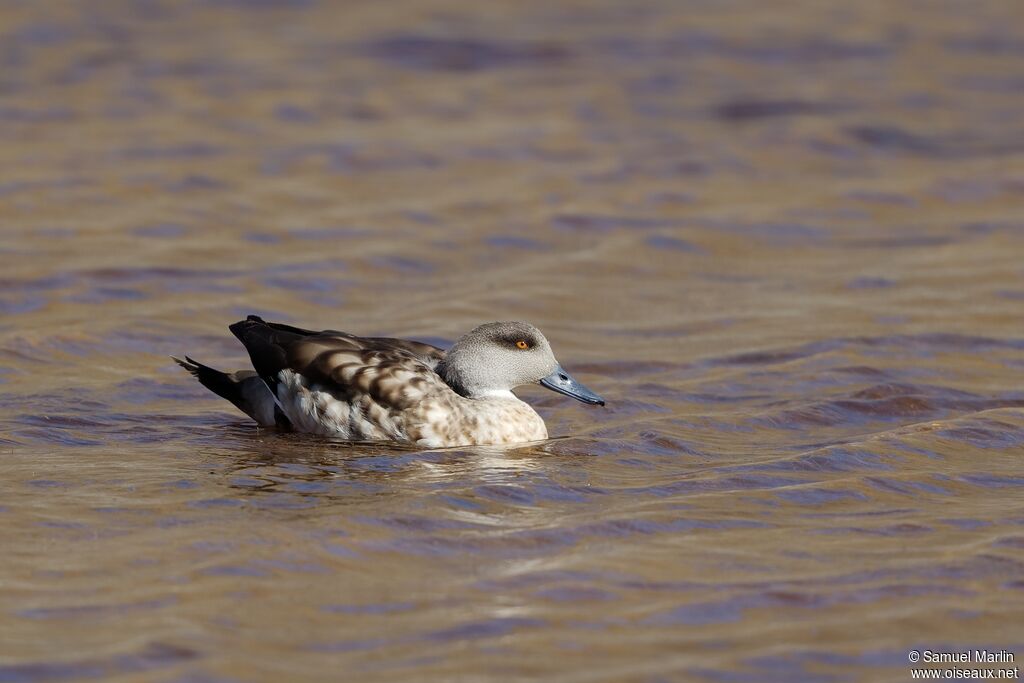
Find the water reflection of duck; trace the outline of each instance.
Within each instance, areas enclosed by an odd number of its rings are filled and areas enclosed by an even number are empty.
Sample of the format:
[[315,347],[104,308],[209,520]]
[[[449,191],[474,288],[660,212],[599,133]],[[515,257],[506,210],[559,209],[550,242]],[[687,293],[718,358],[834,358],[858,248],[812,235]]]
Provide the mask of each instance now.
[[425,343],[389,338],[366,338],[332,330],[316,332],[265,321],[254,315],[229,327],[248,350],[255,371],[221,372],[190,359],[174,359],[210,390],[228,400],[260,424],[355,440],[409,441],[427,447],[520,443],[548,438],[543,418],[511,392],[514,387],[536,383],[589,404],[605,405],[603,399],[570,377],[556,360],[545,337],[536,327],[522,322],[498,322],[481,325],[458,340],[448,352]]

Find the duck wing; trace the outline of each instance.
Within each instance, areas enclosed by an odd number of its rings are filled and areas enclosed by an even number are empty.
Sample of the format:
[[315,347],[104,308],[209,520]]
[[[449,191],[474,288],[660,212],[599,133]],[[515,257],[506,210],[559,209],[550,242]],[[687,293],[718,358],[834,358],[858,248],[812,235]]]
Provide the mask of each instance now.
[[348,402],[368,397],[380,407],[399,410],[420,400],[429,393],[451,389],[434,370],[446,354],[443,350],[425,343],[390,338],[360,337],[336,330],[314,331],[264,321],[257,316],[250,316],[245,320],[231,325],[230,329],[246,348],[257,373],[277,396],[282,371],[289,370],[300,376],[307,386],[317,386]]

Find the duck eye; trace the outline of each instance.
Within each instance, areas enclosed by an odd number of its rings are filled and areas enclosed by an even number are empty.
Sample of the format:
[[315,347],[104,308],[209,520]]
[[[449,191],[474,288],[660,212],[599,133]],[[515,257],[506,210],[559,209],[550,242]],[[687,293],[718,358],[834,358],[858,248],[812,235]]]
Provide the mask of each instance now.
[[529,348],[529,344],[524,340],[518,340],[516,343],[516,347],[523,350]]

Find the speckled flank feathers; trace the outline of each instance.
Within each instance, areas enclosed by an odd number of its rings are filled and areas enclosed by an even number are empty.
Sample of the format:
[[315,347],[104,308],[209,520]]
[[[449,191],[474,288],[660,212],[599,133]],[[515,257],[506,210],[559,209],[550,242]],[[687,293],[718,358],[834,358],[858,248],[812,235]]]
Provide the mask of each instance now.
[[545,439],[549,436],[543,420],[529,405],[515,397],[510,388],[529,382],[537,382],[555,370],[562,372],[541,332],[524,323],[494,323],[481,326],[457,342],[450,355],[430,344],[387,338],[363,338],[337,331],[316,332],[264,321],[253,315],[230,328],[246,347],[256,372],[222,373],[190,360],[176,360],[206,386],[233,403],[261,425],[290,428],[298,431],[353,440],[386,440],[411,442],[428,447],[518,443]]
[[278,393],[282,408],[298,431],[356,440],[383,440],[408,441],[429,447],[443,447],[479,444],[503,444],[547,439],[548,435],[542,419],[529,405],[514,397],[480,401],[461,397],[442,383],[426,381],[401,386],[402,379],[421,379],[404,371],[365,368],[352,372],[353,379],[366,387],[365,391],[340,391],[334,386],[311,382],[292,370],[282,370]]

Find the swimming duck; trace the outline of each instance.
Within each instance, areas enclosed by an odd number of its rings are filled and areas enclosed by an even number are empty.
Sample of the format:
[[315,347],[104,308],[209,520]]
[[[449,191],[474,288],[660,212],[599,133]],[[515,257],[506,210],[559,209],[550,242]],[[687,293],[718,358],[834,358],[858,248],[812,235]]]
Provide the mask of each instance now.
[[604,405],[603,399],[572,378],[555,359],[548,341],[537,328],[525,322],[497,322],[480,325],[456,341],[447,352],[430,344],[398,339],[358,336],[334,330],[317,332],[266,321],[253,315],[228,327],[248,350],[255,371],[221,372],[190,359],[173,359],[209,389],[232,403],[261,425],[353,440],[382,440],[411,442],[430,448],[472,445],[508,444],[548,439],[545,421],[527,404],[511,393],[515,387],[535,383],[588,404]]

